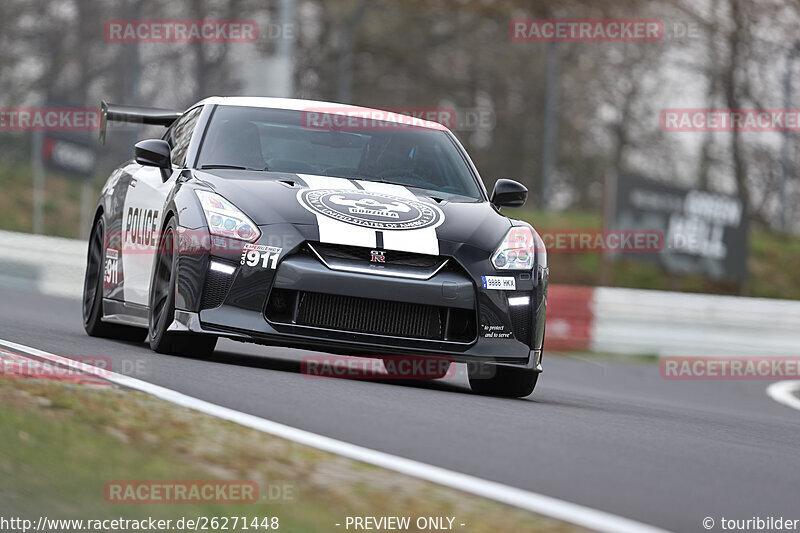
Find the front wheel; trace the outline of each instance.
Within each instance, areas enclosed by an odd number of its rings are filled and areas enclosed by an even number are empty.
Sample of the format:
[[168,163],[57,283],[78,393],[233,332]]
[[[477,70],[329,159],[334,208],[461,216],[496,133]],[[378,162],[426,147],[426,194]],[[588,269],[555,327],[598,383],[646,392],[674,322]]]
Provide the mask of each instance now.
[[516,367],[481,364],[476,367],[469,365],[469,380],[471,388],[475,393],[502,397],[517,398],[526,397],[533,393],[538,380],[539,372],[532,369]]
[[202,359],[212,356],[218,338],[214,336],[168,332],[168,328],[173,323],[175,312],[175,292],[178,255],[175,251],[177,239],[177,224],[172,218],[162,234],[154,261],[153,276],[151,282],[149,298],[149,341],[151,349],[159,353],[178,355]]

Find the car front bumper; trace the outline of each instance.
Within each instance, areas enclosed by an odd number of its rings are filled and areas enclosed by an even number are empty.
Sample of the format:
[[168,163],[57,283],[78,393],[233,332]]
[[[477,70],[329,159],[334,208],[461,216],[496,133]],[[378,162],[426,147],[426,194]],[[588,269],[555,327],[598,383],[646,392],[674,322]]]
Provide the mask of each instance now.
[[[275,269],[242,265],[236,253],[220,256],[198,254],[180,257],[176,319],[170,330],[210,334],[245,342],[310,349],[346,355],[379,357],[397,355],[450,357],[457,362],[482,362],[524,367],[540,370],[547,294],[547,269],[535,268],[533,272],[503,273],[515,277],[516,291],[485,290],[481,286],[481,274],[497,275],[485,253],[462,247],[457,256],[451,258],[452,268],[443,269],[428,279],[411,279],[360,272],[333,270],[312,255],[300,253],[305,239],[297,234],[295,245],[284,254]],[[428,313],[436,323],[433,327],[418,329],[422,334],[411,333],[401,324],[386,321],[393,312],[399,322],[418,321],[419,313]],[[224,281],[208,267],[213,261],[223,262],[234,269]],[[310,307],[335,306],[323,313]],[[287,303],[275,306],[278,295]],[[528,305],[511,305],[522,298]],[[348,319],[353,319],[354,328],[346,325]],[[347,318],[360,312],[363,316]]]

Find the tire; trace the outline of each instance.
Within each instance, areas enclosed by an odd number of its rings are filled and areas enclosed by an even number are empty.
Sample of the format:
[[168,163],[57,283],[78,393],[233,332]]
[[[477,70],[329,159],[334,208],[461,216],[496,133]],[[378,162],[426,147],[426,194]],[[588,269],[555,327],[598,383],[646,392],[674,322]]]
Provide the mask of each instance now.
[[531,369],[515,367],[491,365],[484,364],[477,367],[468,364],[470,386],[475,393],[500,397],[519,398],[526,397],[533,393],[538,380],[539,373]]
[[102,321],[103,311],[103,298],[106,251],[104,222],[102,216],[96,221],[92,230],[87,253],[87,263],[83,290],[82,315],[84,328],[89,336],[141,342],[145,339],[146,330],[137,327],[106,323]]
[[168,329],[175,317],[175,292],[178,254],[175,253],[175,244],[177,240],[177,225],[173,217],[168,223],[162,234],[155,259],[149,294],[148,333],[149,343],[152,350],[159,353],[203,359],[212,357],[217,341],[216,336],[169,332]]

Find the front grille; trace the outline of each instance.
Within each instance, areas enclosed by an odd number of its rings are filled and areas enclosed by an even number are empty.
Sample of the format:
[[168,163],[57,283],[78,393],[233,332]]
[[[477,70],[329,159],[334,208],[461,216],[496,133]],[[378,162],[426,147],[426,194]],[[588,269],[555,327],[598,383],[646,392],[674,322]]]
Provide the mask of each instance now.
[[209,270],[206,277],[206,281],[200,305],[201,310],[219,307],[224,301],[231,286],[233,279],[232,275],[213,270]]
[[441,339],[443,321],[439,308],[432,306],[314,293],[301,293],[297,315],[297,324],[324,328],[402,337],[429,339]]
[[[517,306],[509,306],[514,337],[521,342],[530,345],[532,326],[531,305],[519,305]],[[531,292],[513,292],[512,296],[525,296],[532,297]],[[530,303],[533,303],[532,298]]]
[[266,318],[273,323],[287,323],[324,329],[418,339],[466,342],[474,340],[476,333],[474,311],[403,302],[395,302],[373,299],[281,289],[273,289],[267,307]]

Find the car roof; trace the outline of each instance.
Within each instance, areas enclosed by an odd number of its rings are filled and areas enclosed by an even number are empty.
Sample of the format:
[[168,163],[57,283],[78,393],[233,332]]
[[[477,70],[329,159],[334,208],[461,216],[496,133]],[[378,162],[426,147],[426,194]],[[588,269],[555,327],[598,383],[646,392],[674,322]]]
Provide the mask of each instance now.
[[[393,115],[397,115],[404,111],[406,115],[415,108],[399,108],[378,109],[331,102],[289,98],[263,97],[222,97],[217,96],[204,99],[196,105],[217,105],[307,111],[312,111],[331,114],[344,114],[378,113],[382,122],[407,123],[401,119],[393,119]],[[440,123],[421,119],[417,119],[413,122],[415,126],[423,128],[450,131]],[[451,117],[454,111],[447,109],[426,108],[416,108],[416,110],[421,112],[440,111]]]

